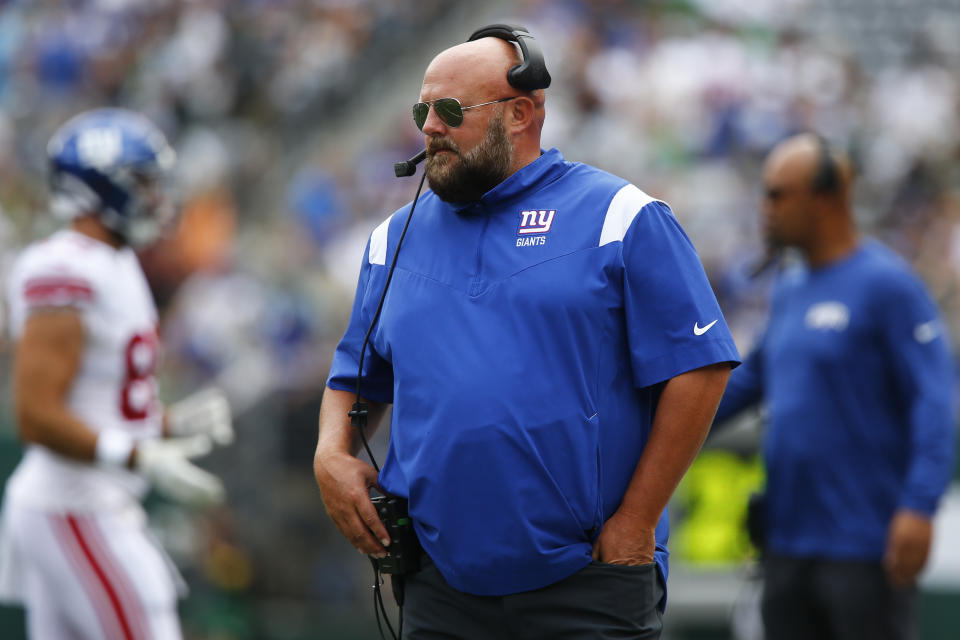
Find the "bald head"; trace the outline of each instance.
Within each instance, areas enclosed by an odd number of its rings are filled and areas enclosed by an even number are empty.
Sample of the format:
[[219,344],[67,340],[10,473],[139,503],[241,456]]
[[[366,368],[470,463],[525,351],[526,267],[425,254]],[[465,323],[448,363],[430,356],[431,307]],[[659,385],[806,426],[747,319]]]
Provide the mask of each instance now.
[[511,88],[507,80],[507,73],[510,68],[520,62],[518,53],[512,44],[499,38],[487,37],[475,41],[459,44],[444,51],[435,57],[426,70],[424,78],[424,88],[435,85],[461,88],[457,96],[465,104],[470,104],[473,100],[490,99],[486,96],[500,96],[509,95]]
[[531,100],[535,109],[534,118],[537,134],[543,128],[545,93],[542,89],[531,92],[523,92],[511,86],[507,79],[509,69],[523,62],[516,45],[496,37],[486,37],[459,44],[447,49],[436,56],[426,70],[421,91],[421,100],[428,100],[440,97],[457,97],[465,106],[512,95],[522,95]]
[[[842,202],[848,202],[852,177],[851,164],[847,155],[830,148],[819,138],[812,134],[801,134],[789,138],[778,144],[771,152],[766,162],[764,175],[769,182],[796,188],[806,188],[829,198],[834,198]],[[830,184],[831,171],[833,176]]]

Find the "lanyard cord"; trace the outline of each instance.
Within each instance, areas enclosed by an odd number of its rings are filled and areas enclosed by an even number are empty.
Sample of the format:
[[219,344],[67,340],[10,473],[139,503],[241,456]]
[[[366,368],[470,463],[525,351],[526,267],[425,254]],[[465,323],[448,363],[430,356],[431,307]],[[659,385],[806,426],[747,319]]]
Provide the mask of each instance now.
[[[375,470],[379,473],[380,469],[370,448],[365,432],[367,426],[368,408],[367,403],[361,401],[361,385],[366,348],[373,330],[381,314],[385,299],[398,259],[398,255],[418,201],[426,176],[425,170],[419,184],[409,213],[405,221],[388,271],[386,280],[374,315],[362,341],[360,352],[356,382],[356,398],[349,415],[352,425],[358,429],[362,444]],[[381,622],[381,615],[392,640],[402,639],[403,619],[403,606],[398,600],[399,612],[398,628],[395,634],[383,602],[381,586],[383,582],[378,562],[370,557],[374,573],[373,593],[375,614],[378,630],[382,639],[386,640]]]
[[366,348],[371,334],[381,314],[388,288],[391,282],[397,262],[400,249],[411,220],[426,177],[426,171],[424,171],[409,213],[404,224],[387,276],[375,313],[362,342],[360,353],[356,385],[356,399],[351,411],[347,413],[351,419],[351,424],[358,428],[363,446],[375,470],[379,473],[380,469],[369,446],[365,433],[367,422],[368,408],[366,403],[361,401],[361,381]]
[[386,626],[392,640],[401,640],[402,636],[403,614],[403,610],[400,606],[399,613],[398,633],[395,633],[388,616],[386,610],[383,600],[381,588],[383,581],[379,568],[375,559],[371,558],[374,574],[374,582],[373,586],[375,618],[380,636],[383,640],[387,640],[381,622],[381,616]]

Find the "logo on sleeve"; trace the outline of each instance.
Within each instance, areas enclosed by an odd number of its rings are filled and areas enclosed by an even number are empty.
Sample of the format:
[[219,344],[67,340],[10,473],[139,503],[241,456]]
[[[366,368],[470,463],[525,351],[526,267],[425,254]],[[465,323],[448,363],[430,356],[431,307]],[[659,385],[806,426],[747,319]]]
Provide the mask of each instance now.
[[545,234],[550,231],[557,210],[524,210],[520,212],[520,221],[517,234],[518,234],[516,245],[517,247],[526,246],[535,246],[544,245],[546,242]]
[[937,338],[940,333],[937,321],[935,319],[916,325],[913,334],[916,341],[921,344],[927,344]]
[[717,323],[718,319],[716,319],[701,328],[696,321],[694,326],[693,331],[696,336],[700,336],[704,334],[708,331]]

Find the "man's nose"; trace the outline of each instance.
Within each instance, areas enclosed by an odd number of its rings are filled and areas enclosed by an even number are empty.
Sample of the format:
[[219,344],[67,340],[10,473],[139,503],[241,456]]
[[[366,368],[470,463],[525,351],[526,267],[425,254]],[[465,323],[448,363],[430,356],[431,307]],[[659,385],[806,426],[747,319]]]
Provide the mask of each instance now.
[[443,136],[447,131],[448,127],[437,114],[433,105],[430,105],[427,116],[421,131],[428,136]]

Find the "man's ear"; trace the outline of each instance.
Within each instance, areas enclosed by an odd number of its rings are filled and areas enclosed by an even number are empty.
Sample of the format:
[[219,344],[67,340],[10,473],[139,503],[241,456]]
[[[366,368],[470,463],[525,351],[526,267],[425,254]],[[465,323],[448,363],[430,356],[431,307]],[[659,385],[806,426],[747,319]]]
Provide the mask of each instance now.
[[506,125],[509,132],[514,133],[519,133],[528,128],[534,124],[536,108],[532,99],[527,96],[521,96],[509,102],[506,112]]

